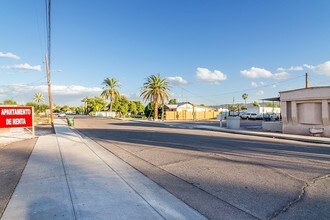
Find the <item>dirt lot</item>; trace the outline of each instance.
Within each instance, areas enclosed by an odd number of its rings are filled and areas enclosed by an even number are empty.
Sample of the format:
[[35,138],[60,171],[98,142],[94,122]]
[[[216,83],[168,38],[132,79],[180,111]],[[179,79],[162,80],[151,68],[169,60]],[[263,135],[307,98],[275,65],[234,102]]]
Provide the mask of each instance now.
[[[1,217],[21,177],[23,171],[26,165],[28,160],[38,138],[15,142],[8,144],[0,144],[0,217]],[[36,125],[36,135],[39,136],[54,133],[53,129],[50,125],[46,124]]]

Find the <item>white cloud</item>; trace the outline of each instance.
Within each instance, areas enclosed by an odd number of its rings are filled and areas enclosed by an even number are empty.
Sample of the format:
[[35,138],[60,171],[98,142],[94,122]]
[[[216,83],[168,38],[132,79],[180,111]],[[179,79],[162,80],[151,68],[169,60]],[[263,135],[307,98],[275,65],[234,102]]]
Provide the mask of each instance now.
[[275,79],[286,79],[291,75],[289,73],[285,72],[281,72],[277,73],[274,73],[272,77]]
[[277,71],[283,72],[288,71],[302,71],[303,70],[303,66],[292,66],[288,68],[284,68],[282,67],[277,68]]
[[262,68],[254,67],[249,68],[251,69],[245,70],[240,71],[241,74],[246,77],[251,78],[269,78],[280,79],[284,79],[288,77],[289,77],[289,73],[284,72],[274,73],[274,74],[267,70]]
[[29,70],[37,71],[41,71],[41,65],[39,65],[33,66],[27,63],[23,63],[25,64],[19,64],[11,66],[6,66],[2,68],[14,69]]
[[213,72],[206,68],[204,68],[198,67],[196,71],[196,76],[199,80],[210,83],[214,83],[216,84],[227,79],[227,77],[225,74],[218,70],[214,70]]
[[261,81],[259,82],[251,82],[251,86],[255,88],[260,86],[264,86],[265,84],[265,83]]
[[305,64],[303,64],[304,67],[308,69],[314,69],[316,67],[311,65]]
[[249,78],[270,78],[272,75],[273,74],[269,71],[265,69],[254,67],[252,67],[248,70],[243,70],[239,72],[244,76],[248,77]]
[[264,91],[263,90],[259,90],[256,94],[256,95],[261,96],[265,95],[264,94]]
[[254,87],[258,87],[258,84],[255,82],[251,82],[251,86]]
[[9,52],[7,53],[0,52],[0,58],[4,58],[17,59],[17,60],[21,58],[20,57],[14,54]]
[[275,83],[274,85],[273,83],[272,88],[276,88],[277,87]]
[[330,76],[330,61],[326,61],[326,62],[320,64],[314,67],[315,66],[310,66],[313,68],[311,68],[313,71],[322,75]]
[[64,70],[58,69],[52,69],[51,72],[62,72]]
[[188,83],[188,82],[181,77],[180,76],[176,76],[174,77],[167,77],[167,80],[174,85],[184,85]]
[[[94,96],[98,96],[102,93],[102,89],[98,87],[88,87],[77,85],[52,85],[52,92],[54,103],[61,105],[67,104],[76,106],[81,105],[81,100],[85,97]],[[21,104],[24,104],[29,101],[32,101],[33,95],[38,92],[43,93],[46,98],[49,91],[47,85],[42,85],[34,86],[23,84],[13,84],[0,88],[4,91],[0,95],[0,102],[8,98],[12,98]]]
[[[102,89],[97,87],[87,87],[76,85],[72,85],[68,86],[64,85],[53,85],[52,88],[52,92],[53,94],[64,95],[73,95],[86,94],[90,94],[101,93],[102,91]],[[45,89],[46,85],[42,88]]]

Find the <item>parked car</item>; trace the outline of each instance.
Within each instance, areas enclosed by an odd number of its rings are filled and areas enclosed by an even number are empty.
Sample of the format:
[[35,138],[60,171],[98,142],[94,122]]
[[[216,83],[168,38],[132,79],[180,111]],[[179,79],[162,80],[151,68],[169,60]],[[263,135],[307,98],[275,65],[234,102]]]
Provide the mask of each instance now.
[[241,116],[242,119],[248,119],[246,120],[251,119],[256,120],[258,116],[256,113],[246,113],[242,115]]
[[64,112],[60,112],[59,114],[58,112],[58,117],[65,117],[66,115],[66,113]]
[[264,120],[269,121],[279,120],[279,118],[280,118],[278,114],[274,113],[266,113],[264,116]]

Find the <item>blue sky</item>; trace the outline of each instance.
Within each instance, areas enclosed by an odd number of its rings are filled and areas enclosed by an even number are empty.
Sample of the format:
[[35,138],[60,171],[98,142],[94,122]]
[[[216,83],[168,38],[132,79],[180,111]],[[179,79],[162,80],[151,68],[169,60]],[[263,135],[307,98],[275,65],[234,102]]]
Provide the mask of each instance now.
[[[279,91],[304,87],[304,72],[309,72],[311,86],[330,85],[330,1],[279,0],[203,1],[188,0],[148,1],[141,0],[121,1],[102,0],[92,1],[57,0],[52,2],[52,40],[51,63],[54,100],[56,104],[81,105],[80,100],[86,96],[99,95],[102,88],[101,83],[105,77],[116,77],[121,83],[120,92],[133,100],[138,100],[141,86],[149,75],[160,73],[162,77],[167,77],[172,85],[171,98],[210,105],[231,103],[234,96],[236,102],[243,102],[241,95],[245,92],[249,94],[248,101],[277,96]],[[46,50],[45,0],[0,0],[0,72],[1,76],[0,89],[0,102],[10,97],[22,104],[32,99],[34,93],[43,92],[47,97],[44,58]]]

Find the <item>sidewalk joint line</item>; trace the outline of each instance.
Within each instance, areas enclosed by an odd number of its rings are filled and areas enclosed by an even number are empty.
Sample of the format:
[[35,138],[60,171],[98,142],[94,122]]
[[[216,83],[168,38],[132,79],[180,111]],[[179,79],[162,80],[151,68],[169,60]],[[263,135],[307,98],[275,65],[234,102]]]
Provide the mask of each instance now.
[[64,158],[62,154],[61,149],[59,142],[57,132],[56,134],[56,138],[58,146],[59,152],[61,158],[61,162],[63,169],[65,177],[67,187],[69,192],[69,196],[71,204],[71,205],[73,212],[73,216],[75,220],[77,220],[77,216],[75,208],[73,202],[72,194],[68,180],[68,178],[66,170],[64,163]]

